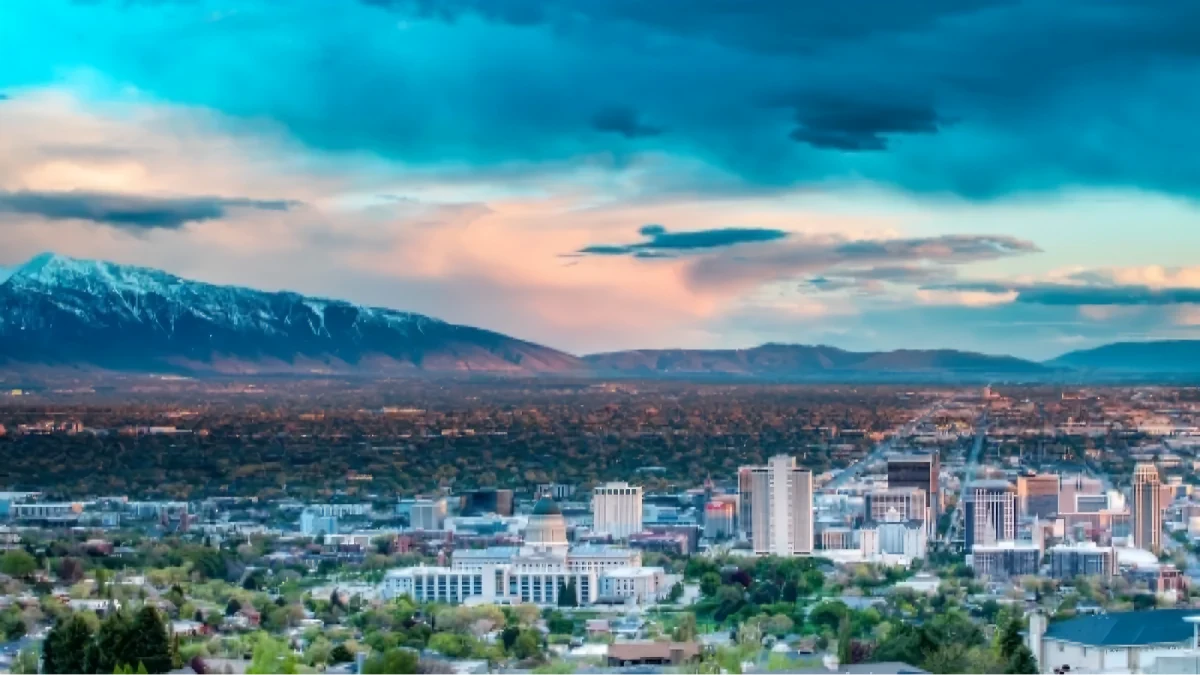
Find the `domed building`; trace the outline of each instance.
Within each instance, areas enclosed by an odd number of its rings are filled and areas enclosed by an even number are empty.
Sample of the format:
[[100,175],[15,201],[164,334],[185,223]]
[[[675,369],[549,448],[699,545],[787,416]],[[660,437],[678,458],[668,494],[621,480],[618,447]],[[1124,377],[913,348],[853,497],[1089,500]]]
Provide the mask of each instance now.
[[565,556],[569,547],[566,521],[555,501],[547,496],[542,496],[536,503],[529,518],[524,533],[525,546],[528,552],[560,553]]
[[388,571],[381,594],[386,598],[408,595],[422,602],[475,603],[532,603],[545,606],[557,605],[562,593],[569,593],[570,604],[591,605],[599,601],[653,603],[668,591],[665,569],[658,567],[643,567],[641,551],[623,546],[595,545],[571,546],[568,541],[566,519],[553,499],[543,495],[534,505],[527,519],[522,546],[496,546],[480,549],[453,550],[450,567],[412,567]]

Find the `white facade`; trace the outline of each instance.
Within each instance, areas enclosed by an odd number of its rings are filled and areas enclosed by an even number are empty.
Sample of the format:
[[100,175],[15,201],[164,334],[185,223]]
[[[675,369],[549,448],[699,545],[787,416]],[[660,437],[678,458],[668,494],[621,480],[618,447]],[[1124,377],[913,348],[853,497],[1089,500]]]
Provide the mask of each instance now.
[[600,594],[606,598],[631,598],[639,604],[648,604],[656,602],[667,593],[665,569],[657,567],[625,567],[607,571],[600,579]]
[[774,555],[787,556],[812,554],[814,546],[812,473],[808,470],[797,467],[794,457],[779,455],[771,458],[766,466],[743,467],[739,472],[739,488],[745,526],[744,531],[751,541],[754,552],[759,555]]
[[415,500],[410,507],[410,525],[413,530],[434,531],[440,531],[444,529],[448,511],[446,498],[436,500]]
[[306,510],[301,514],[300,521],[300,531],[305,536],[316,536],[320,534],[332,535],[338,533],[338,522],[336,517],[321,514],[311,510]]
[[622,482],[612,482],[595,488],[593,494],[593,530],[600,534],[606,534],[618,540],[626,539],[642,530],[642,506],[643,498],[641,486],[631,486]]

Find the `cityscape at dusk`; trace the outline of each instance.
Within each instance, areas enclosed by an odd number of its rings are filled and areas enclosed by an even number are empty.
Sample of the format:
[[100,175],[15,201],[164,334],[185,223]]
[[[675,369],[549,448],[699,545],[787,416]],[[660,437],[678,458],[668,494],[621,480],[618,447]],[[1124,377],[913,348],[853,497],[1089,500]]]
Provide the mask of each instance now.
[[4,0],[0,18],[0,673],[340,674],[1129,674],[1200,672],[1200,3],[1170,0]]

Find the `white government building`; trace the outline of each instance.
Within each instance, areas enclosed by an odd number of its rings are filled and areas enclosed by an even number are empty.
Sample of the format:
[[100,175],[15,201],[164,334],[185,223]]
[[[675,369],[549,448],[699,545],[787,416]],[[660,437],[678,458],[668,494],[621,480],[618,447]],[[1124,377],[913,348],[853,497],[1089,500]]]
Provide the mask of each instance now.
[[494,547],[453,551],[450,567],[414,567],[390,570],[385,577],[380,595],[387,599],[407,595],[418,601],[477,604],[532,603],[542,605],[556,605],[561,591],[573,581],[579,605],[590,605],[599,601],[652,603],[667,594],[665,569],[655,567],[642,567],[641,551],[629,548],[604,545],[587,545],[571,547],[567,540],[566,522],[556,503],[547,496],[536,503],[525,531],[525,544],[520,547]]

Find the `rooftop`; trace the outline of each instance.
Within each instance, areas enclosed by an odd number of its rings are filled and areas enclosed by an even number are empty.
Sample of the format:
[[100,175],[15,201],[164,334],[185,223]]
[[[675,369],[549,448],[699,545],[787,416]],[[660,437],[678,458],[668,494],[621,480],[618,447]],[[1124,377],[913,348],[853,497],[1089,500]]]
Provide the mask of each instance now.
[[1200,615],[1200,609],[1163,609],[1162,610],[1138,611],[1082,616],[1049,624],[1044,638],[1091,646],[1137,646],[1174,644],[1192,641],[1194,628],[1185,618]]

